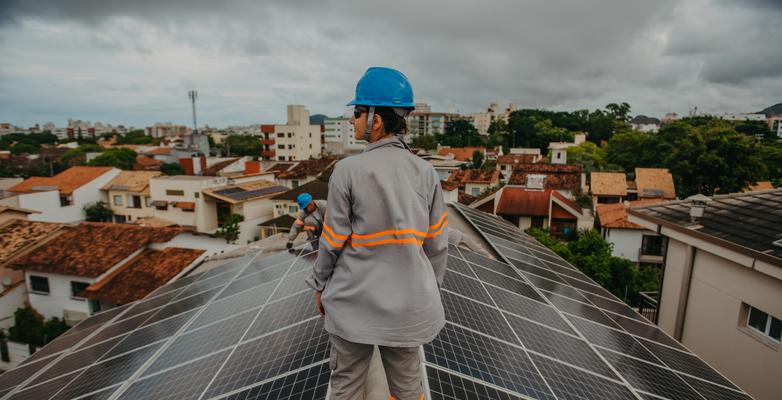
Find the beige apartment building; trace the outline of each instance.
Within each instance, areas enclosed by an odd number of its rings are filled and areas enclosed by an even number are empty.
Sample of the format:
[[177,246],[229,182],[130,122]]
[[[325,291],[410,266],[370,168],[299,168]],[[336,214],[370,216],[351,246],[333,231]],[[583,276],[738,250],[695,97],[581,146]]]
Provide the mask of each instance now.
[[154,213],[154,209],[151,198],[149,188],[149,180],[162,174],[158,171],[122,171],[117,176],[100,189],[107,193],[108,204],[113,213],[113,221],[116,223],[134,222],[140,219],[151,218]]
[[261,156],[266,160],[291,161],[305,160],[319,158],[321,153],[322,134],[320,125],[310,125],[309,120],[309,111],[302,105],[287,105],[287,123],[283,125],[261,125],[261,132],[263,136],[261,140],[262,148]]
[[667,241],[662,282],[657,311],[656,323],[665,331],[693,351],[758,400],[779,399],[782,392],[782,350],[780,343],[782,332],[782,189],[709,197],[699,196],[680,201],[629,209],[629,220],[665,237]]

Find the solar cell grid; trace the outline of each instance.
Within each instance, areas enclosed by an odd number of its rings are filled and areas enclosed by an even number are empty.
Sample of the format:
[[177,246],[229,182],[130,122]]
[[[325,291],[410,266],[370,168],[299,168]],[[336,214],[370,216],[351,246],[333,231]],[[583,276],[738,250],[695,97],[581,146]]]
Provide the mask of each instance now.
[[247,332],[245,340],[250,339],[316,316],[317,314],[315,307],[314,292],[307,291],[296,295],[285,298],[276,302],[267,304],[260,312],[257,318]]
[[558,282],[564,282],[562,278],[557,274],[547,268],[539,267],[530,264],[525,262],[510,258],[510,260],[514,266],[522,272],[526,276],[527,273],[529,273],[549,279]]
[[432,400],[462,400],[466,399],[483,400],[522,400],[522,398],[463,377],[435,368],[431,366],[427,366],[426,370]]
[[53,363],[49,366],[39,375],[34,379],[28,383],[28,386],[36,385],[64,374],[68,374],[85,367],[91,364],[101,358],[105,354],[121,340],[121,338],[115,338],[85,349],[72,353]]
[[109,358],[143,346],[172,336],[195,315],[195,311],[190,311],[151,325],[138,329],[126,336],[113,348],[102,358],[104,359]]
[[680,351],[643,339],[637,339],[649,350],[666,365],[672,369],[731,388],[736,389],[734,385],[720,374],[709,366],[703,361],[691,354]]
[[290,262],[286,262],[257,272],[249,275],[242,275],[230,283],[218,297],[218,299],[226,297],[240,292],[244,290],[276,280],[284,276],[290,267]]
[[732,390],[711,384],[695,378],[680,375],[689,385],[707,399],[712,400],[751,400],[751,397],[743,393]]
[[208,388],[204,398],[209,398],[254,384],[274,376],[325,360],[329,347],[328,335],[323,329],[322,319],[317,318],[268,336],[241,344],[237,347]]
[[490,270],[516,279],[520,279],[517,272],[510,266],[502,261],[490,259],[471,251],[462,252],[466,260]]
[[580,303],[565,297],[546,292],[544,294],[555,307],[561,311],[565,312],[611,327],[620,328],[612,319],[595,307]]
[[269,301],[272,302],[287,296],[304,291],[309,291],[314,296],[314,292],[306,282],[305,279],[312,273],[311,270],[303,270],[296,273],[289,272],[287,276],[283,278],[283,279],[279,286]]
[[526,296],[536,300],[540,300],[540,297],[536,291],[529,285],[519,280],[511,278],[505,275],[499,274],[476,265],[473,269],[480,280],[486,283]]
[[63,337],[59,337],[40,350],[33,354],[38,359],[42,359],[61,352],[77,344],[94,332],[91,328],[71,335]]
[[129,309],[130,305],[124,305],[97,313],[82,321],[73,327],[62,336],[69,336],[89,328],[92,330],[96,329],[100,325],[107,323],[113,318],[118,316],[121,313]]
[[197,281],[185,288],[179,294],[175,299],[176,300],[186,298],[192,295],[204,292],[212,289],[221,287],[225,285],[225,283],[231,280],[235,274],[229,271]]
[[443,288],[447,289],[462,295],[481,302],[491,305],[493,304],[491,299],[488,294],[479,281],[460,274],[456,272],[446,272],[444,279]]
[[267,300],[273,292],[279,281],[275,281],[249,289],[229,297],[220,298],[210,303],[196,319],[196,320],[187,327],[187,330],[192,330],[225,318],[234,315],[262,306]]
[[597,345],[625,354],[651,362],[660,364],[660,360],[655,357],[631,335],[617,330],[610,329],[602,325],[590,322],[573,316],[570,320],[586,339],[590,342]]
[[153,399],[157,400],[174,399],[197,399],[203,391],[229,354],[229,349],[153,376],[140,379],[131,385],[119,399],[138,400]]
[[221,399],[228,400],[320,400],[325,399],[328,388],[330,374],[329,363],[325,362],[307,369],[303,369],[283,377],[225,397]]
[[14,400],[48,399],[49,398],[60,390],[65,385],[66,385],[78,375],[78,371],[68,375],[60,377],[37,386],[27,387],[11,396],[9,399]]
[[564,361],[610,378],[617,378],[610,368],[589,346],[585,341],[512,316],[508,316],[509,322],[524,346],[529,350]]
[[464,275],[474,278],[476,277],[466,261],[460,258],[458,258],[451,254],[449,254],[447,264],[447,269],[453,270],[463,274]]
[[618,382],[600,377],[538,355],[530,354],[533,360],[557,397],[561,399],[596,400],[615,400],[636,399],[628,387]]
[[588,301],[580,292],[568,285],[559,283],[537,276],[528,276],[527,278],[532,285],[542,290],[562,296],[564,296],[576,301],[587,303]]
[[146,326],[171,317],[178,314],[182,313],[201,307],[212,299],[221,289],[220,287],[179,300],[175,301],[163,307],[141,325]]
[[296,260],[291,268],[290,273],[294,273],[300,271],[306,270],[308,271],[312,271],[312,267],[317,257],[316,252],[312,252],[302,256]]
[[565,320],[559,314],[555,309],[542,302],[537,302],[499,288],[489,287],[487,289],[495,303],[503,311],[535,321],[569,333],[574,333]]
[[23,365],[0,375],[0,390],[4,390],[12,388],[22,383],[38,371],[48,365],[54,359],[47,359],[24,365]]
[[518,341],[513,332],[504,318],[501,312],[493,308],[454,294],[442,290],[441,295],[445,311],[445,318],[446,320],[511,343],[518,344]]
[[296,255],[291,254],[287,252],[282,252],[264,257],[261,256],[248,265],[246,269],[240,274],[240,277],[253,274],[268,269],[280,268],[285,271],[295,259]]
[[171,344],[144,373],[145,376],[203,356],[216,351],[235,345],[240,339],[255,316],[255,312],[247,312],[208,326],[198,330],[185,333],[176,338]]
[[175,290],[165,292],[165,293],[150,299],[144,299],[134,304],[128,311],[117,318],[117,321],[119,321],[130,318],[136,315],[141,314],[165,305],[171,302],[184,288],[180,288]]
[[84,348],[100,342],[104,340],[122,335],[124,335],[140,326],[146,320],[152,316],[155,312],[149,312],[147,313],[138,315],[126,320],[111,325],[103,328],[103,329],[79,346],[79,348]]
[[429,344],[424,344],[424,349],[426,361],[447,369],[458,372],[523,395],[538,399],[555,399],[548,388],[545,382],[534,366],[524,350],[467,330],[451,324],[447,323],[439,335]]
[[625,330],[635,335],[660,343],[677,348],[681,350],[686,350],[681,344],[673,339],[656,326],[644,323],[631,319],[625,318],[614,314],[608,315],[622,327]]
[[632,386],[639,389],[674,400],[703,400],[700,396],[672,371],[650,364],[614,353],[606,351],[602,351],[603,355]]

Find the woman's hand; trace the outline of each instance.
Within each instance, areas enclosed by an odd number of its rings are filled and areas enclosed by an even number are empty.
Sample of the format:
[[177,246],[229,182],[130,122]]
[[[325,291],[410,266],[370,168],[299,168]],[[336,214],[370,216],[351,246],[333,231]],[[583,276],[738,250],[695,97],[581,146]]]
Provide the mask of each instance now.
[[315,296],[316,308],[317,311],[320,316],[323,317],[325,316],[325,311],[321,302],[321,298],[322,292],[316,292]]

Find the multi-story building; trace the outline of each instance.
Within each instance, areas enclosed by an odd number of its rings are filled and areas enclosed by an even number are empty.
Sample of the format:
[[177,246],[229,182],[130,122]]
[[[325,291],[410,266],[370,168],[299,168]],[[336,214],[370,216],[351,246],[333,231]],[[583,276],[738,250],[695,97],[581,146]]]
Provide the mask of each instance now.
[[458,118],[459,114],[444,112],[432,112],[430,106],[425,103],[416,103],[414,111],[409,114],[406,120],[410,137],[414,137],[424,135],[429,135],[444,134],[448,123],[452,120]]
[[146,135],[151,136],[156,138],[175,137],[188,135],[193,131],[190,127],[182,125],[177,125],[170,122],[164,123],[155,123],[153,126],[145,128]]
[[488,135],[488,130],[492,122],[501,119],[507,123],[509,117],[512,112],[517,110],[517,105],[514,103],[509,103],[508,107],[503,111],[499,111],[499,103],[492,102],[486,110],[485,112],[469,114],[468,117],[481,135]]
[[118,223],[134,222],[139,219],[150,218],[154,216],[154,209],[149,189],[149,180],[162,174],[158,171],[123,171],[101,189],[107,193],[108,202],[109,206],[113,213],[113,222]]
[[697,195],[686,200],[629,209],[629,220],[663,236],[666,240],[661,288],[657,298],[656,316],[651,319],[663,330],[702,358],[758,400],[778,399],[782,389],[782,303],[782,243],[781,236],[782,189],[708,197]]
[[154,217],[175,223],[177,225],[195,230],[199,232],[208,232],[218,228],[218,223],[215,202],[207,202],[202,195],[202,190],[214,187],[224,186],[228,184],[228,178],[224,177],[202,176],[187,176],[160,176],[150,179],[149,184],[150,195],[154,209]]
[[362,140],[356,140],[354,127],[350,122],[350,118],[344,117],[337,117],[335,118],[326,118],[324,121],[324,131],[325,151],[327,154],[338,155],[350,154],[360,152],[366,147],[366,141]]
[[261,125],[262,137],[261,141],[262,147],[261,155],[263,159],[285,161],[306,160],[320,157],[323,133],[319,125],[310,125],[309,120],[309,111],[302,105],[287,105],[287,123],[283,125]]

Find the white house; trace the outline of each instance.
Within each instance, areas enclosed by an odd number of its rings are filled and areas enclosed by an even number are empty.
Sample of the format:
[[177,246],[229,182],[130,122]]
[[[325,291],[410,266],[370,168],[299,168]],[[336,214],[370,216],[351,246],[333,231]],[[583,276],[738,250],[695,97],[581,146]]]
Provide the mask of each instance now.
[[99,167],[77,166],[68,169],[52,177],[31,177],[20,183],[9,188],[8,192],[15,195],[0,200],[0,204],[14,206],[40,212],[29,216],[29,220],[33,221],[56,222],[77,222],[86,219],[83,210],[85,206],[100,201],[107,201],[106,193],[100,189],[118,175],[121,170],[110,167]]
[[661,265],[663,261],[663,255],[665,251],[663,237],[653,231],[647,229],[642,226],[628,221],[627,207],[647,205],[663,202],[659,200],[643,200],[632,202],[609,204],[598,204],[596,210],[600,223],[602,236],[609,242],[613,244],[612,255],[627,259],[637,264],[648,264]]

